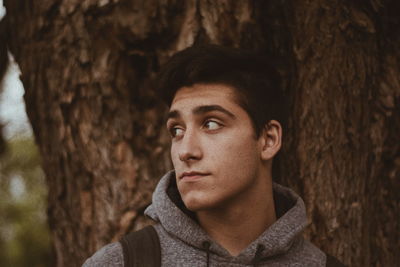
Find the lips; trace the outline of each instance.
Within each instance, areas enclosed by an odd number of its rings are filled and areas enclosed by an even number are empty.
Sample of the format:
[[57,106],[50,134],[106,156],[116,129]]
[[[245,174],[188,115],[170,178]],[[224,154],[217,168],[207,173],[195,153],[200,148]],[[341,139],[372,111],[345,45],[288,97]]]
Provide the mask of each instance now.
[[194,180],[199,179],[210,174],[210,173],[199,172],[195,171],[190,171],[192,172],[186,172],[182,173],[179,177],[180,180]]

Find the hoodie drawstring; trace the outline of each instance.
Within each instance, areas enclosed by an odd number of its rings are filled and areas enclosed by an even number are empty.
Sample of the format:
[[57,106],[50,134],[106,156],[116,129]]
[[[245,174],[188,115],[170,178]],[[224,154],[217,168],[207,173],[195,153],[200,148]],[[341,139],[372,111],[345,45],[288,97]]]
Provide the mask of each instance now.
[[261,254],[265,248],[262,244],[258,244],[254,257],[252,263],[254,267],[258,266],[259,263],[261,258]]
[[206,266],[209,267],[210,265],[210,244],[211,246],[210,242],[206,241],[205,240],[202,244],[203,248],[206,250],[207,264]]

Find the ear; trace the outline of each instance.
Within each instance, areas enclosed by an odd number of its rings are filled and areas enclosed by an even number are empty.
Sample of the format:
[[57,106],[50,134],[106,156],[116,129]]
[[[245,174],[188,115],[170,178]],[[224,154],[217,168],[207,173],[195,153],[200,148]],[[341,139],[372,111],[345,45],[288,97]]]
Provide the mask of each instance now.
[[282,128],[279,122],[275,120],[270,120],[265,126],[260,136],[261,146],[261,156],[262,160],[269,160],[273,158],[281,148],[282,134]]

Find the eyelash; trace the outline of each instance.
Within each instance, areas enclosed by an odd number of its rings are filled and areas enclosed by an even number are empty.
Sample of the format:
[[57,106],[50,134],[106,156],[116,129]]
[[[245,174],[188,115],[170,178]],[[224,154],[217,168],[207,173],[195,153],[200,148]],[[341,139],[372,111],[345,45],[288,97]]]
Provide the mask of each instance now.
[[205,120],[205,122],[203,123],[203,127],[207,124],[211,122],[214,123],[216,123],[218,125],[218,129],[214,129],[214,130],[218,130],[219,128],[223,126],[221,123],[213,119],[209,119]]
[[[224,126],[223,124],[218,121],[214,119],[206,119],[202,125],[202,128],[206,128],[204,129],[211,131],[216,131],[220,129],[220,128]],[[176,137],[175,129],[179,129],[183,130],[182,129],[181,127],[177,127],[180,125],[176,124],[172,124],[171,126],[168,126],[168,132],[169,132],[171,137],[174,138]],[[218,125],[218,129],[207,129],[207,127],[205,127],[209,122],[216,123]]]
[[178,127],[177,126],[179,125],[175,124],[173,125],[172,125],[168,127],[168,131],[171,137],[174,138],[176,137],[176,133],[174,133],[174,130],[177,129],[182,129]]

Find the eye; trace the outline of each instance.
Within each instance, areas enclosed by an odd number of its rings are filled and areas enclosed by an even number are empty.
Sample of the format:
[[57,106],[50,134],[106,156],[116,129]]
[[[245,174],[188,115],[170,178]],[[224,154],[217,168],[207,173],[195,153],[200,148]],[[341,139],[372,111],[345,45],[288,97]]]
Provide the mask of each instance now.
[[176,126],[169,128],[169,130],[171,137],[173,137],[174,138],[183,136],[184,132],[184,130],[183,129]]
[[217,129],[221,128],[222,125],[221,124],[217,122],[212,120],[209,120],[205,122],[204,127],[209,130],[219,130]]

